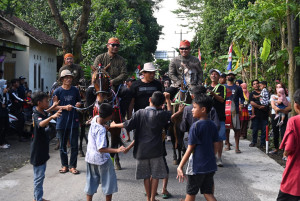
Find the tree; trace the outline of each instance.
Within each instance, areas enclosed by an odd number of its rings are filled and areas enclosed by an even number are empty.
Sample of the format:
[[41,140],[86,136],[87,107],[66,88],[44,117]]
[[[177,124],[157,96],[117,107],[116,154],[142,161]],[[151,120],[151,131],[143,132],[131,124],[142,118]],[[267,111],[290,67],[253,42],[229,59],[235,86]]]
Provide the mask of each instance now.
[[87,37],[87,29],[91,6],[91,0],[85,0],[83,1],[81,17],[80,23],[76,33],[73,40],[72,40],[69,29],[68,25],[67,25],[62,17],[58,8],[56,5],[55,0],[48,0],[48,3],[54,18],[57,24],[62,32],[63,36],[63,46],[62,44],[63,53],[65,54],[69,52],[73,52],[74,56],[74,61],[76,62],[80,62],[81,60],[81,47],[83,42]]

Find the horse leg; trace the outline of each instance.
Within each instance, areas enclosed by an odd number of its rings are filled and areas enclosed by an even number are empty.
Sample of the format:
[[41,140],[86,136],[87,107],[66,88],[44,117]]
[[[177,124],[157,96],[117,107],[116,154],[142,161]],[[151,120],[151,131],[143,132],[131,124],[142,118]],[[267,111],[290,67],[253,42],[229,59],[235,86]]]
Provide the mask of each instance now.
[[[111,148],[118,148],[118,147],[121,143],[120,133],[121,129],[119,129],[113,128],[115,129],[110,129],[111,137]],[[117,170],[121,170],[121,166],[119,160],[120,162],[119,155],[117,153],[115,154],[110,154],[115,166],[116,171]]]
[[85,133],[85,126],[86,125],[82,124],[80,130],[80,140],[79,151],[79,155],[82,157],[86,156],[85,155],[82,148],[83,138],[87,139],[86,138]]

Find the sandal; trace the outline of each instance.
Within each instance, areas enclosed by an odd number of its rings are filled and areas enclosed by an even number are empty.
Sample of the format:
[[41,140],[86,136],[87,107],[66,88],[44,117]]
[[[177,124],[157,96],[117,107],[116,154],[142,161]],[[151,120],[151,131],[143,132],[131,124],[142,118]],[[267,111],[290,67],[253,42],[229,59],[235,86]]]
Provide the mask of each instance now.
[[59,173],[63,174],[68,172],[69,171],[67,167],[65,166],[63,167],[61,167],[63,168],[59,170]]
[[165,194],[162,194],[162,198],[165,199],[171,198],[173,196],[169,193]]
[[81,174],[80,173],[76,168],[71,168],[69,169],[70,173],[71,173],[75,175],[77,174]]
[[235,150],[236,155],[237,154],[242,153],[238,148],[237,150]]
[[224,151],[228,151],[232,149],[230,147],[228,148],[227,146],[226,148],[225,146]]

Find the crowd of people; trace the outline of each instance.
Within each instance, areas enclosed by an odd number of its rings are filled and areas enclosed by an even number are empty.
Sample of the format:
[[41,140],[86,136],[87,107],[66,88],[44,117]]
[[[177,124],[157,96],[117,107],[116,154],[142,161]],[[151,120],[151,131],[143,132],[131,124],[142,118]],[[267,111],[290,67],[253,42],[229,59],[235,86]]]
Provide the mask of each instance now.
[[[90,85],[86,91],[86,107],[90,108],[96,102],[94,109],[89,110],[90,116],[87,150],[85,160],[87,164],[85,193],[88,201],[92,200],[100,184],[103,192],[106,196],[106,200],[112,200],[112,194],[118,191],[116,174],[114,168],[113,153],[126,153],[133,147],[133,156],[137,161],[135,178],[144,180],[147,201],[155,201],[159,179],[163,180],[162,197],[166,199],[172,196],[167,190],[169,169],[166,159],[165,136],[166,129],[170,123],[176,124],[178,116],[182,117],[178,126],[182,132],[188,132],[188,145],[184,155],[177,169],[177,177],[180,182],[187,179],[186,201],[194,201],[200,189],[206,200],[212,201],[217,199],[214,196],[214,175],[217,170],[217,166],[223,167],[222,155],[223,151],[229,151],[233,146],[236,154],[241,154],[243,150],[239,146],[239,141],[248,137],[248,129],[252,130],[250,147],[265,148],[266,128],[271,117],[274,149],[268,153],[273,154],[278,154],[279,148],[284,149],[284,159],[288,158],[287,164],[277,200],[298,200],[300,195],[299,188],[300,174],[294,169],[300,166],[300,161],[296,154],[300,152],[299,145],[299,116],[292,117],[288,122],[288,115],[292,108],[288,92],[283,83],[276,82],[275,93],[266,81],[252,80],[251,85],[252,92],[245,82],[236,79],[236,74],[232,72],[222,73],[217,69],[210,69],[209,74],[209,81],[207,86],[203,86],[203,72],[198,59],[190,54],[190,42],[186,40],[180,42],[179,48],[180,54],[171,61],[168,76],[161,80],[155,80],[156,69],[153,63],[145,63],[141,72],[141,79],[136,80],[128,77],[125,61],[118,53],[120,42],[117,38],[109,38],[107,45],[107,52],[96,57],[93,70],[102,67],[110,76],[110,84],[113,90],[117,91],[120,102],[119,106],[122,123],[111,122],[114,109],[110,103],[98,102],[94,84]],[[83,75],[81,67],[73,63],[73,55],[69,53],[64,56],[65,65],[60,69],[57,85],[53,90],[51,107],[49,107],[49,96],[44,92],[35,92],[31,100],[29,92],[26,97],[17,89],[22,88],[22,78],[13,81],[9,93],[12,104],[20,103],[34,106],[33,120],[34,124],[31,152],[31,163],[34,168],[34,200],[39,201],[43,200],[43,181],[45,177],[46,163],[49,158],[49,142],[45,136],[47,125],[52,119],[56,119],[56,126],[61,162],[60,174],[70,172],[77,175],[81,172],[77,169],[78,141],[80,123],[77,109],[82,105],[80,93],[76,86]],[[125,128],[128,136],[127,141],[132,143],[126,147],[120,144],[108,146],[107,132],[113,128]],[[300,89],[294,95],[294,105],[296,113],[300,113]],[[5,98],[2,99],[1,115],[7,112]],[[190,98],[192,102],[188,104],[182,100],[178,101],[178,94],[185,95],[185,101]],[[230,142],[230,129],[234,131],[234,147]],[[67,144],[70,143],[70,159],[68,160]],[[177,111],[172,110],[172,103],[179,106]],[[134,131],[132,140],[129,135],[129,131]],[[16,108],[18,112],[22,111],[20,104]],[[188,163],[185,174],[182,168]],[[3,90],[3,97],[9,92]],[[258,133],[260,129],[260,141],[258,141]],[[1,141],[2,145],[8,142]],[[24,111],[29,109],[25,106]],[[282,142],[279,147],[280,138]]]
[[[1,124],[0,129],[0,148],[4,149],[8,149],[10,147],[10,143],[7,141],[6,136],[9,132],[10,127],[14,128],[13,131],[17,133],[20,142],[24,142],[29,141],[30,133],[24,131],[24,124],[27,120],[27,122],[32,122],[32,115],[33,111],[31,98],[32,92],[28,87],[25,77],[21,76],[17,79],[13,79],[9,82],[3,79],[3,72],[1,69],[0,74],[0,100],[1,104],[0,111]],[[10,126],[9,119],[9,113],[15,117],[14,125]]]

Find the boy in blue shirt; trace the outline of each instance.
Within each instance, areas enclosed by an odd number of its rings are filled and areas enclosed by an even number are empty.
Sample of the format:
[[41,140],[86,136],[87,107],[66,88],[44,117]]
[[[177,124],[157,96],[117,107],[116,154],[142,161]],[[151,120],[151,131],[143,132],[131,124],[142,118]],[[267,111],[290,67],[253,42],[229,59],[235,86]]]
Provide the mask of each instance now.
[[[214,182],[213,178],[214,174],[217,169],[216,160],[214,152],[214,148],[219,140],[218,130],[214,122],[208,119],[207,115],[210,111],[212,107],[212,99],[206,95],[201,95],[196,97],[193,101],[193,110],[192,108],[193,117],[199,119],[198,121],[194,123],[190,129],[188,139],[189,137],[188,146],[186,152],[181,161],[177,169],[177,179],[182,182],[187,179],[187,192],[186,196],[185,201],[194,201],[197,193],[201,190],[201,192],[208,201],[215,201],[216,199],[213,194]],[[188,178],[183,174],[183,167],[188,160],[188,164],[186,172]]]

